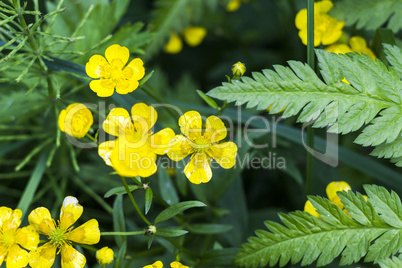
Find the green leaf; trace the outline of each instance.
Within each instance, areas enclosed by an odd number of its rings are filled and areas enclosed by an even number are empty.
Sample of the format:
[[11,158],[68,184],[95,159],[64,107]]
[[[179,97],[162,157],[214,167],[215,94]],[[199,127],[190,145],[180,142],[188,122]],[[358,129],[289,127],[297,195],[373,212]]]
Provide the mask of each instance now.
[[186,202],[181,202],[177,204],[170,206],[172,207],[167,208],[157,215],[156,219],[155,220],[155,224],[165,221],[173,217],[181,212],[190,208],[197,207],[202,207],[206,206],[205,204],[199,201],[184,201]]
[[223,224],[213,224],[206,223],[204,224],[191,224],[185,227],[192,233],[197,234],[218,234],[229,231],[230,230],[233,228],[231,225]]
[[118,253],[116,255],[113,268],[119,268],[123,267],[123,263],[127,248],[127,243],[125,240],[120,247]]
[[380,1],[374,0],[355,0],[351,1],[347,0],[336,1],[334,7],[330,12],[331,16],[335,17],[339,20],[345,20],[345,26],[350,26],[356,24],[357,29],[374,30],[380,27],[387,22],[387,28],[389,28],[395,33],[402,29],[402,0],[384,0]]
[[253,267],[269,265],[273,266],[279,263],[279,266],[283,266],[290,262],[294,264],[300,261],[302,266],[310,264],[317,260],[317,266],[323,266],[328,264],[341,254],[340,265],[350,265],[365,256],[365,261],[378,261],[398,252],[402,246],[402,231],[399,225],[400,219],[396,212],[400,210],[402,206],[399,199],[394,192],[390,193],[382,187],[366,184],[365,189],[369,197],[367,203],[361,194],[355,194],[351,191],[338,193],[352,217],[356,215],[356,219],[349,218],[339,207],[324,198],[308,196],[320,215],[320,219],[306,212],[297,211],[286,214],[280,214],[280,218],[284,225],[266,220],[265,225],[271,231],[256,230],[257,237],[251,237],[239,252],[235,259],[235,264],[245,267]]
[[[115,232],[126,232],[124,215],[123,206],[123,200],[122,195],[117,195],[113,205],[113,228]],[[120,248],[124,245],[125,245],[127,238],[126,236],[120,236],[116,235],[115,237],[116,243]]]
[[[124,186],[120,186],[111,189],[105,193],[104,198],[107,198],[113,195],[127,194],[126,190],[125,190]],[[136,190],[140,187],[136,185],[128,185],[129,188],[131,192]]]
[[212,108],[214,109],[218,109],[219,107],[215,101],[211,98],[209,97],[203,92],[199,90],[196,90],[197,94]]
[[17,206],[17,208],[21,210],[22,212],[22,219],[24,218],[31,203],[33,199],[40,182],[46,169],[46,163],[48,155],[48,152],[44,151],[40,154],[39,159],[38,159],[33,172],[29,179],[28,183],[27,184]]
[[159,188],[161,195],[161,196],[169,205],[176,204],[179,202],[179,198],[173,183],[170,177],[167,172],[165,168],[161,168],[158,170],[159,184]]
[[391,256],[388,258],[386,258],[378,261],[378,265],[379,264],[381,268],[398,268],[402,267],[402,260],[399,258],[395,256]]
[[176,237],[184,235],[189,232],[185,230],[172,229],[164,228],[158,228],[156,233],[155,234],[155,235],[163,237]]
[[364,188],[369,198],[369,202],[374,206],[375,210],[379,212],[379,217],[386,223],[393,227],[398,228],[402,228],[402,206],[401,201],[398,195],[394,191],[388,192],[385,188],[373,185],[363,185]]
[[[356,142],[366,146],[378,146],[382,144],[392,144],[397,140],[402,130],[402,92],[400,88],[401,81],[396,71],[392,68],[388,68],[380,61],[373,61],[369,56],[356,53],[348,53],[347,55],[328,53],[322,50],[316,50],[320,73],[326,83],[322,82],[310,67],[300,62],[288,61],[290,67],[274,66],[275,71],[271,70],[264,70],[260,73],[253,73],[253,78],[243,77],[242,82],[232,83],[223,83],[223,85],[212,90],[207,94],[213,97],[230,102],[236,101],[236,105],[247,103],[247,108],[256,107],[261,110],[272,106],[270,113],[276,113],[286,108],[282,116],[286,118],[298,114],[298,122],[308,122],[316,120],[313,127],[329,127],[328,132],[345,134],[359,129],[363,126],[370,123],[357,138]],[[387,57],[398,58],[402,57],[401,51],[396,49],[387,49]],[[342,82],[343,77],[347,79],[351,85]]]
[[202,262],[204,265],[208,265],[208,267],[216,267],[220,266],[233,267],[233,260],[238,250],[237,248],[225,248],[221,249],[216,249],[208,251],[202,256]]
[[148,213],[152,203],[153,198],[153,194],[152,189],[148,188],[147,190],[146,188],[145,195],[145,214],[147,214]]

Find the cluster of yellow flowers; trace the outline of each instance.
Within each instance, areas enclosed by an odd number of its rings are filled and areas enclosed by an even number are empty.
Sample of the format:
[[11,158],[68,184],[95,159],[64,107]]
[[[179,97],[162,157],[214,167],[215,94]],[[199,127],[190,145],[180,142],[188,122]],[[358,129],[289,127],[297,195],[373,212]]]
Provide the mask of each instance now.
[[[190,26],[188,27],[182,31],[182,36],[187,45],[194,47],[199,45],[205,37],[207,33],[207,31],[204,27],[194,26]],[[175,54],[179,53],[182,49],[183,48],[183,44],[182,40],[176,32],[172,32],[170,36],[170,38],[168,42],[164,47],[164,52],[171,54]]]
[[[329,183],[326,188],[326,192],[329,200],[334,204],[338,206],[341,209],[349,216],[348,212],[344,207],[343,203],[342,203],[340,198],[337,194],[337,192],[342,191],[350,191],[351,189],[350,185],[347,182],[343,181],[334,181],[330,183]],[[309,200],[307,200],[304,207],[304,211],[308,212],[314,216],[318,217],[320,216],[312,204]],[[367,196],[363,194],[363,196],[367,201]]]
[[[62,267],[84,267],[86,262],[86,257],[72,247],[72,243],[92,245],[98,243],[100,239],[100,233],[98,223],[96,219],[91,219],[73,230],[73,225],[83,213],[83,208],[75,197],[69,196],[64,199],[60,214],[60,219],[57,224],[52,218],[48,209],[44,207],[40,207],[35,209],[29,214],[28,219],[30,225],[22,228],[18,228],[21,223],[22,212],[18,209],[13,210],[6,207],[0,207],[0,266],[5,260],[7,268],[20,268],[29,265],[34,268],[44,268],[51,267],[55,260],[55,255],[61,253],[61,263]],[[38,247],[40,234],[46,236],[46,241],[44,245]]]
[[[150,265],[145,266],[142,268],[163,268],[163,263],[160,261],[158,261]],[[175,261],[170,264],[170,267],[173,268],[189,268],[189,267],[184,265],[177,261]]]
[[[351,37],[349,41],[350,46],[344,43],[336,43],[338,40],[347,38],[342,38],[342,30],[344,25],[344,21],[339,21],[335,18],[331,17],[328,13],[333,7],[333,3],[328,0],[324,0],[314,3],[314,46],[316,47],[321,44],[326,45],[331,45],[326,48],[327,51],[337,53],[357,52],[366,54],[375,60],[375,55],[367,46],[366,40],[362,37],[358,36]],[[307,45],[307,9],[302,9],[297,14],[295,20],[295,24],[299,31],[299,36],[303,44]]]
[[[152,132],[158,116],[154,108],[143,103],[137,103],[131,107],[131,116],[125,108],[113,108],[102,125],[105,132],[117,138],[101,143],[98,148],[98,154],[104,160],[106,164],[114,168],[119,175],[126,177],[133,177],[137,176],[148,177],[154,174],[157,170],[156,160],[158,155],[167,154],[169,158],[175,161],[179,161],[191,154],[191,159],[184,169],[184,173],[191,182],[197,184],[208,182],[212,176],[210,162],[214,159],[221,167],[228,169],[234,166],[238,147],[232,142],[221,142],[227,135],[227,130],[221,119],[215,116],[211,116],[206,119],[205,128],[203,128],[201,116],[197,111],[188,111],[177,120],[183,135],[176,135],[172,129],[166,128],[156,133]],[[100,96],[106,96],[113,93],[114,87],[118,93],[125,94],[134,90],[138,85],[138,81],[145,73],[140,59],[134,59],[127,67],[123,66],[128,60],[128,48],[113,45],[106,50],[106,57],[108,62],[100,55],[92,56],[86,66],[87,74],[92,77],[99,77],[99,81],[94,79],[91,83],[97,82],[90,88]],[[73,103],[59,114],[59,128],[70,136],[81,138],[85,136],[93,123],[92,114],[84,104]],[[244,73],[245,69],[244,65],[239,63],[237,67],[240,76]],[[125,86],[131,89],[126,91]]]

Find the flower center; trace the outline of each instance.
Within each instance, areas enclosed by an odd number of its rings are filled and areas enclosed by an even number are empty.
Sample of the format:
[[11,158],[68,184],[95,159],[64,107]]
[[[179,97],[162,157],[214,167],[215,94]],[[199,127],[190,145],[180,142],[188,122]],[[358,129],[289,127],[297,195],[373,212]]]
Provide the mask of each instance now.
[[14,244],[15,242],[15,232],[10,230],[6,230],[4,233],[0,234],[0,244],[7,248]]
[[209,148],[210,147],[210,143],[203,138],[205,137],[202,137],[198,139],[192,144],[192,146],[195,150],[196,153],[202,152]]
[[59,247],[66,243],[66,230],[63,230],[65,229],[59,227],[59,228],[54,229],[49,235],[48,238],[49,238],[51,243],[57,247]]

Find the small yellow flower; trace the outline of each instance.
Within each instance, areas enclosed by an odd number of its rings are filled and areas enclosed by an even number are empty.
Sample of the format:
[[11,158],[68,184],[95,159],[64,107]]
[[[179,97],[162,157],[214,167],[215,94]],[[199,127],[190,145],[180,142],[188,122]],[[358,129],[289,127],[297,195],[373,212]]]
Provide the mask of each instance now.
[[346,44],[333,44],[328,47],[325,48],[326,51],[331,52],[338,54],[345,54],[354,51]]
[[69,105],[66,109],[61,111],[58,119],[58,123],[60,130],[66,133],[71,136],[78,138],[82,138],[86,135],[93,123],[93,117],[91,112],[84,104],[78,103],[74,103]]
[[179,53],[182,49],[183,46],[181,38],[174,32],[172,32],[170,36],[170,38],[167,44],[165,45],[164,50],[165,53],[174,54],[175,54]]
[[363,37],[357,36],[353,36],[355,37],[350,38],[349,42],[352,50],[356,52],[363,53],[369,56],[370,56],[374,61],[376,57],[375,55],[371,49],[367,47],[367,43],[365,39]]
[[60,219],[57,225],[52,218],[48,209],[43,207],[39,207],[32,211],[28,217],[29,223],[34,226],[35,230],[39,233],[48,236],[49,242],[29,253],[29,265],[33,268],[51,268],[54,262],[56,253],[61,252],[61,267],[68,267],[81,268],[85,266],[86,260],[85,256],[72,247],[71,242],[82,244],[86,244],[90,245],[98,243],[100,239],[100,233],[97,220],[93,219],[86,222],[73,230],[73,225],[83,213],[83,208],[75,197],[68,196],[64,199],[60,214]]
[[182,264],[179,262],[175,261],[170,264],[171,268],[189,268],[189,267]]
[[17,228],[20,226],[21,222],[22,211],[18,209],[13,210],[7,207],[2,206],[0,209],[0,267],[5,260],[7,268],[17,268],[26,267],[28,264],[28,252],[25,250],[35,250],[39,242],[39,235],[31,225],[21,228]]
[[143,268],[163,268],[163,263],[160,261],[158,261],[156,262],[151,265],[144,266]]
[[226,6],[226,10],[229,12],[233,12],[239,9],[241,5],[242,2],[249,2],[249,0],[231,0]]
[[[205,28],[197,26],[190,26],[185,29],[184,29],[182,33],[184,41],[190,46],[193,47],[198,46],[202,41],[206,35],[207,34],[207,30]],[[182,50],[183,46],[183,44],[181,38],[175,32],[171,32],[170,38],[167,44],[165,45],[164,50],[165,53],[173,54],[177,54],[178,53]]]
[[244,64],[240,62],[238,62],[233,65],[231,70],[232,70],[233,75],[239,77],[243,76],[246,71],[246,68]]
[[102,248],[96,252],[96,258],[101,265],[110,264],[113,262],[114,258],[114,254],[113,250],[108,247],[104,247]]
[[[344,21],[339,22],[337,19],[332,17],[327,14],[328,12],[333,6],[332,2],[328,0],[324,0],[322,1],[314,3],[314,47],[318,46],[322,43],[324,45],[329,45],[334,43],[341,37],[342,33],[342,29],[344,25]],[[307,45],[307,9],[301,9],[297,14],[295,20],[295,24],[299,31],[299,36],[304,44]]]
[[172,129],[166,128],[154,134],[151,130],[157,119],[157,113],[154,108],[143,103],[138,103],[133,106],[131,110],[131,118],[127,110],[120,108],[116,108],[112,109],[103,124],[103,129],[108,133],[117,137],[112,141],[106,141],[99,145],[98,153],[104,160],[106,164],[113,167],[119,175],[126,177],[133,177],[135,176],[148,177],[155,173],[157,169],[156,162],[157,155],[166,154],[170,146],[169,143],[175,134]]
[[108,97],[113,94],[115,89],[118,94],[126,94],[135,90],[139,84],[138,80],[142,79],[145,73],[145,70],[143,66],[143,61],[139,58],[135,58],[126,66],[125,66],[129,59],[130,54],[128,48],[116,44],[107,48],[105,52],[106,59],[100,55],[95,55],[90,58],[86,65],[86,72],[89,77],[97,79],[90,82],[90,88],[101,97]]
[[182,34],[184,39],[187,44],[188,45],[192,47],[198,46],[202,41],[206,35],[207,34],[207,30],[205,28],[197,26],[190,26],[183,30]]
[[334,181],[330,183],[329,183],[326,188],[326,192],[329,200],[340,208],[343,209],[344,205],[342,204],[341,200],[337,194],[338,191],[347,191],[351,190],[351,189],[350,185],[346,182],[342,181]]
[[195,111],[190,111],[179,117],[179,124],[181,131],[184,135],[176,135],[171,142],[172,146],[168,152],[168,157],[175,161],[179,161],[192,154],[191,159],[184,169],[185,176],[193,183],[198,184],[208,182],[212,176],[210,164],[213,158],[222,168],[228,169],[234,167],[237,150],[237,146],[232,142],[217,143],[226,137],[227,133],[227,129],[221,119],[215,116],[211,116],[206,119],[206,128],[202,130],[202,122],[201,115]]

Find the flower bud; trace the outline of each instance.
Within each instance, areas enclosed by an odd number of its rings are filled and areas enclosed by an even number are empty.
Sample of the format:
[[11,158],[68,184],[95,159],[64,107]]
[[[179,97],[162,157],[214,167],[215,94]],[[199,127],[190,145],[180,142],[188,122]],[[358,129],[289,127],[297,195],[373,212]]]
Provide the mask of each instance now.
[[102,248],[96,252],[96,258],[99,263],[99,264],[103,265],[112,263],[114,259],[114,254],[113,250],[108,247],[104,247]]

